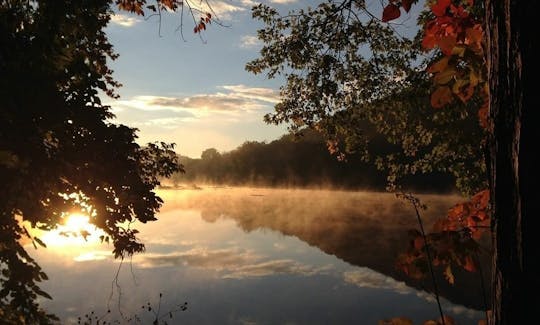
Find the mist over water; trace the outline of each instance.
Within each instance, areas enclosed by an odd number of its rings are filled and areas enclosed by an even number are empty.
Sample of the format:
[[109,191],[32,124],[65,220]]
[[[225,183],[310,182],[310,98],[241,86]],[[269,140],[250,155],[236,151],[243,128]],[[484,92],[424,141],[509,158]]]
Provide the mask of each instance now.
[[[51,279],[43,286],[55,299],[43,302],[47,309],[58,314],[68,323],[93,310],[98,313],[111,309],[110,319],[120,319],[119,310],[125,315],[137,314],[144,318],[141,306],[149,302],[157,305],[159,293],[163,293],[161,311],[168,311],[187,300],[189,306],[186,311],[173,314],[173,324],[376,324],[378,320],[400,316],[411,318],[417,323],[439,316],[428,281],[412,281],[394,267],[396,256],[407,247],[407,230],[417,227],[415,214],[411,206],[388,193],[254,188],[203,188],[195,190],[161,190],[159,194],[165,202],[156,222],[134,225],[147,248],[146,252],[125,261],[119,273],[118,284],[114,281],[119,262],[112,259],[110,246],[94,242],[86,245],[63,248],[40,249],[33,252]],[[480,297],[471,296],[471,286],[477,286],[477,279],[457,274],[455,286],[443,285],[443,309],[463,324],[475,324],[483,315],[474,308],[480,308]],[[429,207],[422,215],[428,226],[454,203],[460,200],[458,196],[423,195],[422,199]]]

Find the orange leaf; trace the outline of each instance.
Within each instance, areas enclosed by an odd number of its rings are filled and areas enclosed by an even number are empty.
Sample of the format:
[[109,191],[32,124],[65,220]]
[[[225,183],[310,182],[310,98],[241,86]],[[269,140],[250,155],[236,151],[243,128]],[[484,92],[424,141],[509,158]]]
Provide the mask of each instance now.
[[432,93],[431,98],[431,105],[435,108],[440,108],[444,106],[452,101],[452,94],[451,89],[447,86],[443,86],[439,87]]
[[446,84],[452,80],[455,75],[456,71],[452,68],[448,68],[448,69],[442,71],[438,73],[434,76],[434,80],[436,84],[440,84],[441,85]]
[[382,22],[387,22],[395,19],[399,17],[400,15],[400,11],[398,6],[391,3],[385,7],[383,11]]
[[[453,318],[449,316],[445,315],[443,315],[444,323],[444,324],[449,325],[455,325],[455,322]],[[443,324],[442,320],[441,322],[440,320],[440,324]]]
[[489,125],[488,119],[489,111],[489,102],[486,100],[478,112],[479,122],[481,126],[485,129],[487,129]]
[[379,325],[413,325],[413,323],[411,319],[401,317],[398,317],[387,320],[379,321]]
[[463,266],[464,269],[470,272],[475,272],[477,269],[476,265],[474,261],[471,256],[466,256],[465,258],[465,262]]
[[448,65],[449,57],[447,57],[445,56],[438,61],[431,65],[427,70],[428,72],[433,73],[440,72],[446,69]]
[[454,284],[455,279],[451,269],[450,265],[447,265],[447,266],[444,271],[444,273],[443,273],[446,279],[450,284]]
[[469,87],[463,89],[459,92],[456,95],[460,98],[462,102],[466,103],[472,96],[474,93],[474,86],[470,85],[469,86]]
[[439,323],[433,320],[427,320],[429,321],[425,321],[422,325],[439,325]]

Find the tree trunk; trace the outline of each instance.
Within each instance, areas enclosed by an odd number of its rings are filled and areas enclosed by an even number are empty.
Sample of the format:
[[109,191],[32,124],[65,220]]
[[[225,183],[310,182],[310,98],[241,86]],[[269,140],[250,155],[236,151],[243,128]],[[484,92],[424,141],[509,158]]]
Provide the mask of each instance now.
[[529,324],[536,323],[540,309],[539,289],[540,267],[538,221],[540,217],[540,197],[538,188],[540,161],[535,154],[540,140],[540,125],[538,125],[538,106],[535,100],[535,92],[540,94],[540,89],[536,89],[539,54],[538,45],[540,38],[537,25],[540,14],[539,1],[511,0],[486,0],[486,18],[488,75],[490,91],[490,115],[492,119],[492,135],[490,141],[490,184],[493,209],[493,291],[491,324]]

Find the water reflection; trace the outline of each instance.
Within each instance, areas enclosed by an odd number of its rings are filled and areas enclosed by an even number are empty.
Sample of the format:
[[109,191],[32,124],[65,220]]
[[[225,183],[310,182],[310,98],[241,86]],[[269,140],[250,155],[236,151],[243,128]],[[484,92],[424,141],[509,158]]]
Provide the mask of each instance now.
[[[376,324],[378,320],[396,316],[409,316],[417,322],[438,317],[431,294],[416,289],[393,268],[394,259],[406,239],[405,229],[415,226],[415,221],[407,206],[385,194],[320,191],[302,191],[247,189],[206,189],[201,191],[164,191],[160,193],[166,202],[157,222],[140,225],[141,237],[147,245],[147,252],[136,256],[122,268],[119,277],[121,298],[114,279],[119,262],[112,262],[109,246],[93,243],[70,248],[74,253],[67,255],[55,250],[38,250],[34,254],[52,279],[44,285],[56,300],[45,302],[48,308],[62,316],[66,322],[76,322],[76,317],[92,310],[101,311],[111,308],[115,318],[119,309],[125,314],[140,313],[140,305],[155,300],[161,291],[164,295],[162,310],[171,309],[177,303],[189,300],[189,310],[174,317],[174,323],[196,324]],[[445,300],[444,309],[458,318],[461,324],[474,324],[482,314]],[[446,209],[448,202],[458,198],[425,197],[432,207],[425,218],[436,214],[436,209]],[[461,297],[447,297],[462,305]]]
[[[386,193],[318,191],[246,189],[231,189],[227,192],[215,192],[211,195],[197,196],[186,195],[187,201],[174,201],[189,207],[195,205],[202,207],[202,218],[211,223],[221,218],[234,220],[239,227],[248,233],[257,229],[271,229],[285,235],[297,237],[305,242],[356,266],[365,266],[420,289],[432,291],[432,281],[414,281],[394,267],[398,254],[403,252],[408,240],[407,230],[418,228],[416,217],[411,206]],[[440,275],[438,279],[443,295],[452,301],[479,309],[483,308],[483,301],[481,297],[479,274],[455,269],[457,285],[451,285]],[[453,203],[462,200],[456,196],[423,195],[422,198],[429,208],[422,214],[428,229],[435,219],[442,216]],[[471,288],[476,289],[471,295]]]

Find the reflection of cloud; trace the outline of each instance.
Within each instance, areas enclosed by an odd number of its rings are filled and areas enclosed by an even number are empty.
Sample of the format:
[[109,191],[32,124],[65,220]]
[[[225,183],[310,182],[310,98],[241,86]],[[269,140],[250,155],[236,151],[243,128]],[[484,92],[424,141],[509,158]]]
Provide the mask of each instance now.
[[124,27],[130,27],[141,21],[136,18],[128,16],[121,14],[114,14],[112,15],[111,16],[111,23],[117,25]]
[[270,260],[262,261],[262,257],[252,252],[237,248],[209,250],[200,248],[191,250],[184,252],[178,252],[169,254],[144,256],[138,262],[141,267],[186,266],[222,272],[222,278],[231,278],[238,279],[250,277],[261,277],[276,274],[286,274],[311,275],[326,273],[330,267],[328,266],[317,268],[288,259]]
[[240,48],[245,48],[247,49],[259,47],[261,45],[261,41],[255,36],[250,35],[246,35],[241,38]]
[[397,281],[390,277],[389,277],[365,267],[361,267],[356,270],[352,271],[348,271],[343,274],[345,282],[353,284],[359,287],[372,288],[393,290],[393,291],[404,294],[413,292],[414,291],[403,282]]
[[[435,303],[436,300],[433,294],[422,290],[417,290],[407,286],[404,282],[397,281],[380,273],[364,267],[361,267],[353,271],[348,271],[343,274],[345,282],[355,285],[359,287],[390,290],[402,294],[413,294],[431,303]],[[466,314],[472,317],[478,312],[464,306],[451,303],[443,298],[440,298],[444,300],[444,305],[455,314]]]
[[184,252],[179,252],[161,255],[153,255],[144,257],[141,265],[145,267],[174,266],[188,265],[194,267],[210,269],[219,271],[234,268],[240,265],[249,264],[257,258],[254,254],[248,251],[237,249],[222,249],[214,250],[202,249],[194,249]]

